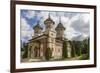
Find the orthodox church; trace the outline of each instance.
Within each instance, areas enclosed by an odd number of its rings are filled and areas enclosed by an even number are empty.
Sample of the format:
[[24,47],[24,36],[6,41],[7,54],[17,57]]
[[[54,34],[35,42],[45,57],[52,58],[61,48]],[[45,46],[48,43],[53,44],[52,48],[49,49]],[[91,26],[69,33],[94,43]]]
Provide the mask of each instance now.
[[[64,37],[65,39],[64,34],[65,28],[61,22],[60,20],[56,28],[54,28],[55,23],[51,18],[49,13],[48,17],[44,22],[45,27],[45,31],[43,31],[43,29],[40,25],[40,24],[38,21],[37,23],[33,28],[34,32],[34,36],[33,34],[32,39],[29,40],[28,45],[28,58],[30,59],[34,58],[38,58],[42,60],[45,59],[46,51],[47,48],[51,48],[50,49],[52,53],[52,55],[51,55],[53,59],[58,59],[62,58],[62,52]],[[67,46],[69,46],[68,50],[69,48],[69,52],[70,51],[70,47],[70,45]],[[70,52],[69,53],[68,55],[70,58]]]

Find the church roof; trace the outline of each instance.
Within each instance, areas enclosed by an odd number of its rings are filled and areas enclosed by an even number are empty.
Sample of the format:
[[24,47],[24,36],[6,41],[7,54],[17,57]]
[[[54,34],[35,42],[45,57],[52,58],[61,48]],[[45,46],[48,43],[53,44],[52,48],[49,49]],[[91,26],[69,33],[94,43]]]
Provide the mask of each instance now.
[[58,29],[64,29],[65,31],[65,28],[61,22],[60,22],[55,29],[57,30]]
[[35,28],[44,29],[40,26],[39,22],[32,28],[35,29]]
[[[28,41],[30,42],[40,40],[48,37],[49,36],[45,34],[41,34],[43,35],[36,36],[29,40]],[[44,38],[44,36],[45,36],[45,37]]]

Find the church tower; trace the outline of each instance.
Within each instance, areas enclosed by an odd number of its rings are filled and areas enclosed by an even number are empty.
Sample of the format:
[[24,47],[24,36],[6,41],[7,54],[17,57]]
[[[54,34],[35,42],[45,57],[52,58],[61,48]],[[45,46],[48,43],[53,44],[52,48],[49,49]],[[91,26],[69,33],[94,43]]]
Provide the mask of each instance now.
[[[54,29],[53,28],[55,23],[53,23],[55,22],[51,19],[50,14],[49,12],[48,17],[44,22],[45,26],[45,32],[44,32],[47,36],[48,34],[47,44],[47,48],[50,48],[51,50],[52,51],[56,50],[55,49],[55,43],[56,33]],[[54,57],[54,52],[52,52],[52,57],[53,55]]]
[[44,22],[44,23],[46,27],[46,32],[48,30],[52,30],[53,27],[55,23],[52,19],[51,20],[50,14],[49,12],[48,17]]
[[36,25],[33,27],[34,31],[34,36],[41,34],[43,28],[39,25],[39,20]]
[[57,34],[56,35],[57,38],[63,40],[65,27],[63,25],[61,22],[61,19],[59,19],[59,22],[56,28],[55,29]]

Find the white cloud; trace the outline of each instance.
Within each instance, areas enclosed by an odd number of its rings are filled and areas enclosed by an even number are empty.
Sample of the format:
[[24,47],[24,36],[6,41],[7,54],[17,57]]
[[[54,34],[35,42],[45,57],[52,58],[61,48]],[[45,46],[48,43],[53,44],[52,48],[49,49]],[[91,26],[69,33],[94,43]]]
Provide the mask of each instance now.
[[[74,16],[70,19],[69,24],[70,24],[69,28],[72,28],[74,32],[78,32],[79,35],[81,34],[81,36],[76,35],[78,36],[74,37],[73,35],[72,39],[77,39],[77,37],[80,39],[80,40],[85,38],[89,36],[89,14],[78,14]],[[69,31],[69,33],[75,34],[71,32],[73,31]],[[81,38],[79,38],[79,37],[80,37]]]
[[64,16],[64,12],[57,12],[57,15],[60,16]]
[[21,38],[22,42],[26,42],[31,38],[33,34],[33,30],[31,26],[29,25],[25,19],[26,18],[21,18]]
[[90,15],[88,14],[83,14],[81,15],[84,22],[85,23],[87,23],[88,22],[90,18],[89,19]]
[[[66,28],[65,33],[66,37],[71,40],[72,39],[77,39],[78,38],[83,39],[88,36],[89,36],[89,17],[90,17],[88,13],[80,13],[66,12],[50,12],[50,15],[52,19],[55,23],[54,29],[56,27],[59,22],[59,16],[61,19],[61,21],[64,27]],[[26,17],[29,18],[29,19],[34,17],[35,15],[37,18],[37,20],[40,20],[40,24],[45,30],[44,26],[45,27],[44,23],[44,19],[45,21],[48,17],[49,12],[47,11],[42,11],[38,13],[35,11],[29,11],[26,13]],[[22,23],[22,35],[23,33],[22,38],[27,38],[25,37],[30,38],[33,32],[32,26],[31,28],[29,24],[28,25],[25,19],[23,19],[25,18],[21,19]]]
[[36,14],[35,15],[35,11],[29,11],[31,10],[27,11],[25,14],[25,18],[26,17],[29,19],[33,18]]

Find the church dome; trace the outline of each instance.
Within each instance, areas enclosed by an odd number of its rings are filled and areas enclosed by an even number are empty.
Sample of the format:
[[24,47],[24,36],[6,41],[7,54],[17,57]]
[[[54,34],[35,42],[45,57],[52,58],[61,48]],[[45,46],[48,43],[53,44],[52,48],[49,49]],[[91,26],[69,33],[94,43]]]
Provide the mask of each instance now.
[[43,28],[40,26],[39,21],[33,28],[33,29],[38,28],[42,30]]
[[44,24],[50,23],[54,23],[52,24],[56,23],[50,18],[50,13],[48,17],[44,22]]

